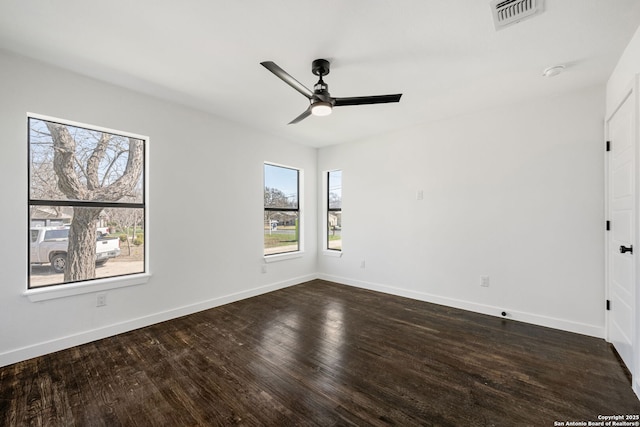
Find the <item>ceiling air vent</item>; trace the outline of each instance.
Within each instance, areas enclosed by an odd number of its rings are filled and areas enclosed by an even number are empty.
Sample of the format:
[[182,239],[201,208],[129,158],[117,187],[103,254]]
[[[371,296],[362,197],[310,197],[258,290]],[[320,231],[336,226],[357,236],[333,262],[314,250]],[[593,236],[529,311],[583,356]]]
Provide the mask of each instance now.
[[494,19],[494,23],[496,30],[499,30],[529,18],[543,11],[543,0],[494,0],[490,3]]

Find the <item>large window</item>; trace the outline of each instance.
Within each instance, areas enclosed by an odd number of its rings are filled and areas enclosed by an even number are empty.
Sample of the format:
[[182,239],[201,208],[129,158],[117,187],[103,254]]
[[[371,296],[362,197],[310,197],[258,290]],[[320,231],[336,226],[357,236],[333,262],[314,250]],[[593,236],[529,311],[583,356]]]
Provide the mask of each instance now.
[[28,239],[30,247],[28,288],[35,288],[145,272],[145,150],[146,138],[130,134],[29,114],[28,121],[29,192],[29,222]]
[[327,250],[342,251],[342,240],[341,236],[342,226],[342,170],[336,170],[327,172]]
[[265,163],[264,168],[264,255],[270,255],[300,251],[300,220],[299,193],[300,171],[297,169]]

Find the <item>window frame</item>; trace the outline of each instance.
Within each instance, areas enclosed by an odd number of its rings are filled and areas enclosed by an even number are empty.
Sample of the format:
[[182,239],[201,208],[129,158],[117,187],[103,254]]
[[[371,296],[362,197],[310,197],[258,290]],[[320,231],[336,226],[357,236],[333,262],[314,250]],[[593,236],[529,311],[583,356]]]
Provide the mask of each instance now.
[[297,249],[295,250],[269,254],[265,253],[264,238],[263,234],[263,260],[268,263],[272,262],[301,257],[304,252],[303,225],[304,224],[303,217],[303,169],[296,167],[268,161],[264,161],[262,165],[263,186],[262,184],[263,194],[267,184],[265,174],[266,166],[276,167],[296,171],[297,175],[297,183],[296,187],[297,195],[297,208],[267,207],[263,205],[263,232],[264,234],[264,213],[268,211],[275,212],[297,212],[298,216],[298,236]]
[[[324,181],[326,185],[325,198],[326,206],[324,220],[324,250],[327,254],[332,255],[341,256],[342,252],[342,242],[339,249],[329,247],[330,237],[329,239],[330,227],[330,222],[329,217],[332,212],[339,212],[342,216],[342,169],[333,169],[331,170],[325,171],[325,177]],[[340,200],[340,208],[331,208],[330,200],[331,188],[331,173],[340,171],[340,187],[341,191]]]
[[[151,275],[149,271],[149,233],[149,206],[148,202],[149,188],[149,137],[142,135],[45,115],[27,112],[26,117],[27,130],[26,135],[27,159],[27,224],[26,289],[23,295],[33,302],[71,296],[88,293],[105,291],[117,288],[147,283]],[[35,287],[30,287],[31,268],[30,264],[31,230],[31,206],[82,206],[112,208],[131,208],[142,209],[144,218],[142,222],[145,231],[144,248],[143,271],[124,275],[89,279],[80,281],[54,284]],[[45,121],[101,132],[138,139],[143,142],[142,193],[142,202],[104,202],[46,199],[31,198],[31,172],[32,168],[30,131],[32,119]]]

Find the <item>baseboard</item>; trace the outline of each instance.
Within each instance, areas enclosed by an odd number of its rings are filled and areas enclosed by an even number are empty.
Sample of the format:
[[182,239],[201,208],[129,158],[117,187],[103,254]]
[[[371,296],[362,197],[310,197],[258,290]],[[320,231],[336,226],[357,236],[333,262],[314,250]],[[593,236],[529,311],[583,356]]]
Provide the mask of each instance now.
[[420,292],[405,289],[386,285],[324,274],[319,274],[318,278],[337,283],[395,295],[479,313],[498,317],[502,317],[501,312],[506,310],[508,319],[551,328],[580,334],[600,338],[605,338],[605,333],[604,326],[599,326],[586,324],[563,319],[548,317],[520,311],[512,310],[507,307],[499,307],[487,305]]
[[216,307],[302,283],[318,278],[318,275],[314,273],[259,287],[192,304],[110,325],[84,332],[20,348],[0,354],[0,367],[76,346],[148,326],[165,321]]
[[[377,283],[363,281],[330,275],[313,273],[279,282],[262,286],[197,303],[141,317],[76,334],[16,349],[0,354],[0,367],[8,365],[97,340],[212,308],[306,282],[318,278],[337,283],[447,306],[499,317],[503,310],[507,311],[509,319],[600,338],[605,336],[603,327],[585,324],[523,312],[516,311],[503,307],[496,307],[409,290]],[[637,379],[634,383],[634,390],[640,397],[640,384]]]

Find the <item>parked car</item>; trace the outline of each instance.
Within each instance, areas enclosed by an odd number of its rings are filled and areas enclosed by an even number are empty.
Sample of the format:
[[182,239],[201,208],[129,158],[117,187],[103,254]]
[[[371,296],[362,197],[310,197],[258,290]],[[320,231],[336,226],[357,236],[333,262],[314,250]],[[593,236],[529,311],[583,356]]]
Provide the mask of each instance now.
[[[30,264],[41,265],[50,263],[53,270],[58,273],[62,273],[65,269],[68,246],[69,227],[37,227],[31,228]],[[96,246],[96,265],[104,265],[109,259],[114,258],[120,255],[119,237],[107,237],[97,231]]]

